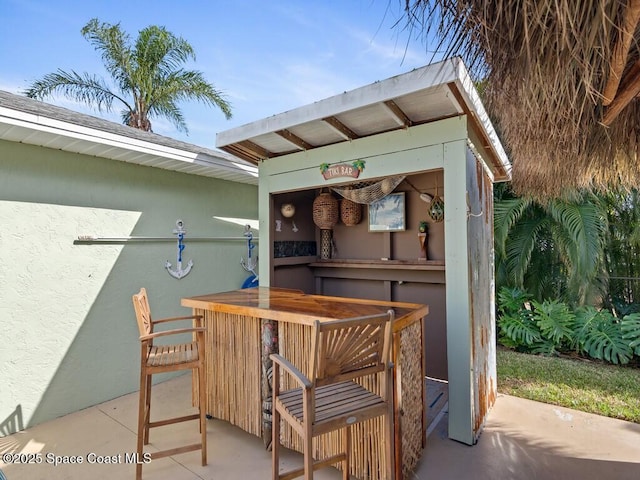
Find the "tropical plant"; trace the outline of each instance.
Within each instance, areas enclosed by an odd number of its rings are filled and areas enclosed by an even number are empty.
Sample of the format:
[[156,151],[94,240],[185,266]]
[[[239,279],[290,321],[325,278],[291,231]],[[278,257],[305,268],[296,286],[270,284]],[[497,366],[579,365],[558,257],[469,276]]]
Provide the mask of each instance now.
[[547,301],[540,303],[530,299],[530,295],[518,289],[510,289],[503,286],[498,295],[498,304],[500,313],[498,317],[499,335],[499,341],[504,345],[524,352],[547,355],[554,355],[565,349],[572,340],[573,327],[575,316],[569,310],[566,304],[558,301]]
[[181,131],[188,132],[188,128],[178,103],[185,100],[196,100],[211,106],[219,107],[227,118],[231,117],[231,109],[223,94],[206,81],[202,73],[198,71],[185,69],[181,66],[190,60],[195,60],[195,53],[191,45],[181,37],[177,37],[163,27],[151,26],[142,29],[133,45],[128,34],[122,31],[119,24],[100,23],[95,17],[87,23],[81,31],[82,35],[101,55],[104,66],[115,85],[115,90],[102,78],[96,75],[59,70],[35,81],[25,92],[26,96],[42,100],[58,92],[70,99],[95,107],[99,111],[111,111],[115,102],[123,107],[121,113],[123,124],[151,132],[151,119],[157,117],[167,118]]
[[497,286],[512,286],[527,290],[537,299],[558,298],[580,305],[590,300],[602,290],[604,273],[604,253],[607,237],[607,218],[605,209],[599,199],[591,194],[578,195],[574,198],[552,199],[545,203],[540,203],[529,197],[515,197],[507,187],[497,188],[494,206],[494,220]]
[[616,364],[624,364],[629,362],[633,355],[633,350],[629,340],[625,338],[621,323],[609,310],[599,310],[590,306],[579,308],[576,314],[576,332],[575,339],[579,351],[593,358],[607,361]]
[[527,350],[537,342],[543,341],[540,329],[534,320],[532,310],[525,308],[525,305],[530,305],[531,296],[522,290],[515,288],[502,287],[498,293],[498,311],[499,341],[504,345],[513,348],[522,348]]
[[534,313],[534,317],[543,337],[552,341],[554,345],[560,346],[569,343],[572,339],[575,320],[575,315],[571,312],[566,304],[561,302],[546,300],[542,303],[534,301],[532,302]]
[[609,310],[586,306],[572,310],[566,303],[555,300],[547,300],[543,302],[532,301],[530,295],[521,289],[502,287],[498,293],[498,312],[499,342],[506,346],[524,352],[551,355],[572,350],[581,355],[616,364],[627,364],[634,355],[640,355],[640,313],[630,314],[621,319],[616,318]]
[[613,190],[603,196],[607,210],[609,229],[609,239],[607,247],[605,261],[610,275],[608,293],[604,299],[605,306],[614,311],[620,316],[635,312],[640,312],[640,298],[638,294],[640,290],[640,193],[636,190],[626,191],[617,191]]
[[629,345],[633,350],[635,355],[640,356],[640,313],[633,313],[625,316],[622,320],[621,325],[621,329],[623,333],[623,338],[629,341]]

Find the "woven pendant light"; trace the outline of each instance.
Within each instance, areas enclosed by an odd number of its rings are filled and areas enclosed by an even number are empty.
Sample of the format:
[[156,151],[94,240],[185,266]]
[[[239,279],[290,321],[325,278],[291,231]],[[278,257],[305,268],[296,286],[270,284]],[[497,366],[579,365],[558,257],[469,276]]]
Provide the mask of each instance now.
[[333,227],[337,224],[339,217],[339,209],[338,200],[328,192],[318,194],[313,203],[313,220],[316,226],[321,229],[321,259],[331,259],[331,240]]
[[360,222],[362,214],[362,209],[361,205],[346,198],[341,200],[340,205],[340,218],[343,223],[347,226],[352,226],[356,225]]
[[317,196],[313,203],[313,220],[316,226],[321,229],[327,229],[331,230],[338,222],[338,200],[333,197],[330,193],[324,192]]

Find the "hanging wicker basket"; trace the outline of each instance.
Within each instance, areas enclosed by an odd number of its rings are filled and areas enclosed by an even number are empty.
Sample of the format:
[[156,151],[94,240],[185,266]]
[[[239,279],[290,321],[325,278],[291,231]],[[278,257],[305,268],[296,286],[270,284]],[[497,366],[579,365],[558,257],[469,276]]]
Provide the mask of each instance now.
[[331,230],[337,223],[339,219],[339,209],[338,200],[331,195],[331,193],[325,192],[317,196],[313,203],[313,221],[318,228],[325,230]]
[[361,205],[346,198],[341,200],[340,205],[340,217],[342,222],[347,226],[352,226],[356,225],[361,221],[362,213],[362,209]]

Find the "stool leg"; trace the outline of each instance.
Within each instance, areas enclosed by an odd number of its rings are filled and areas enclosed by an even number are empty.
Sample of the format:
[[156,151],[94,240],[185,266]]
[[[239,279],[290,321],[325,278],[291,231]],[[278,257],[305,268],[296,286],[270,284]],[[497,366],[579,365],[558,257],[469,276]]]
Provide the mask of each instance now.
[[271,444],[272,452],[272,480],[279,480],[279,459],[280,437],[280,414],[277,408],[276,409],[275,401],[273,401],[272,406],[272,440]]
[[314,461],[313,454],[313,438],[311,434],[311,426],[306,423],[304,424],[305,434],[303,440],[303,448],[304,476],[304,480],[313,480],[314,473],[313,466]]
[[[147,402],[146,398],[148,394],[147,389],[148,381],[147,383],[144,367],[141,368],[139,399],[138,425],[137,434],[137,455],[138,459],[141,459],[143,454],[143,447],[145,431],[145,424],[147,416],[146,408]],[[136,465],[136,480],[141,480],[142,476],[142,465],[139,461]]]
[[146,375],[145,403],[145,408],[144,435],[144,445],[149,444],[149,433],[150,413],[151,407],[150,409],[152,390],[152,375]]
[[351,443],[351,428],[352,427],[348,426],[344,428],[343,438],[344,446],[344,452],[345,456],[343,474],[343,480],[349,480],[350,465]]
[[202,449],[202,464],[203,466],[207,465],[207,440],[206,423],[205,382],[204,363],[203,365],[202,361],[198,369],[198,381],[199,403],[200,425]]
[[401,465],[395,465],[395,440],[394,421],[393,412],[391,409],[387,412],[386,419],[386,430],[387,438],[389,439],[388,446],[385,453],[386,458],[387,470],[386,474],[388,479],[394,480],[396,476],[396,470],[401,469]]

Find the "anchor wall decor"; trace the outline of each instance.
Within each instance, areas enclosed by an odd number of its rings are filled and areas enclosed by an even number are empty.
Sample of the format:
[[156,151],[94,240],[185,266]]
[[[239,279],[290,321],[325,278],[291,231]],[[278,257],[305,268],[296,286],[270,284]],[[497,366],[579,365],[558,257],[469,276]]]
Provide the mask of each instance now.
[[183,270],[182,263],[182,253],[185,247],[184,242],[184,238],[186,231],[184,228],[184,224],[182,220],[178,219],[176,222],[176,228],[172,232],[177,235],[177,260],[176,269],[172,269],[172,264],[166,260],[165,267],[170,275],[178,280],[189,274],[193,266],[193,262],[191,259]]
[[243,257],[241,257],[241,265],[244,269],[244,270],[253,274],[257,281],[258,276],[255,270],[257,266],[257,257],[252,258],[252,251],[256,246],[252,243],[253,235],[250,225],[246,225],[245,230],[243,234],[247,239],[247,258],[246,263]]

